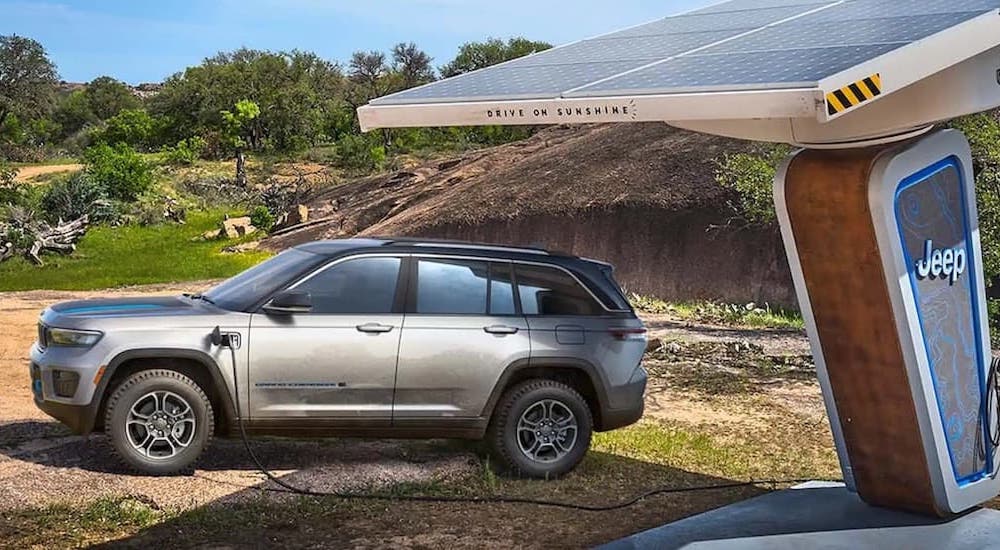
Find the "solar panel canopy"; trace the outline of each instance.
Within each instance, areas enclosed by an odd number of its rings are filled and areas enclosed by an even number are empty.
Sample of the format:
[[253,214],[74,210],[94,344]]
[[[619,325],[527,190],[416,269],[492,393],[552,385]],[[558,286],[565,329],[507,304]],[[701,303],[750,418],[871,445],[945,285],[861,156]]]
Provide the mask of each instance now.
[[[834,142],[903,131],[937,120],[1000,105],[1000,0],[734,0],[559,47],[373,100],[358,111],[363,128],[495,124],[533,124],[656,120],[724,135],[791,142]],[[902,104],[888,98],[922,83],[927,85],[907,99],[922,106],[906,114],[881,112],[864,122],[855,112],[875,113],[874,105]],[[952,107],[933,106],[945,92],[951,97]],[[954,92],[960,83],[967,91]]]

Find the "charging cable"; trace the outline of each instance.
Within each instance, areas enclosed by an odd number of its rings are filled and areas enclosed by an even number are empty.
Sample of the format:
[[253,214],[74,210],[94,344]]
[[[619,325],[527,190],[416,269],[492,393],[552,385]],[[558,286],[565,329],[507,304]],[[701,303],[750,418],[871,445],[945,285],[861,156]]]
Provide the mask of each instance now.
[[661,486],[643,492],[620,502],[604,505],[590,505],[530,498],[504,496],[492,497],[466,497],[399,495],[380,493],[371,493],[336,491],[318,491],[296,487],[273,474],[262,462],[252,448],[245,426],[238,389],[238,375],[236,349],[233,340],[240,336],[236,333],[222,333],[218,326],[211,335],[212,344],[230,349],[235,399],[235,404],[239,433],[247,453],[261,474],[283,489],[264,488],[265,491],[291,493],[314,497],[331,497],[354,500],[442,503],[515,504],[521,504],[593,512],[603,512],[619,510],[633,506],[647,498],[659,495],[711,491],[750,487],[788,485],[810,482],[812,479],[758,480],[679,487]]

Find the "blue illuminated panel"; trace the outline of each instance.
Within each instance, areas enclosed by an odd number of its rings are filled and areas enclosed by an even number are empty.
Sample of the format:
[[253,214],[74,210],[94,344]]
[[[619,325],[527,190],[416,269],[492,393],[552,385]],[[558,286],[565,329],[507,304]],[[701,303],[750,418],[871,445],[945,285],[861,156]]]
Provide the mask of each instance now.
[[974,250],[970,234],[964,183],[960,161],[954,157],[950,157],[904,180],[897,189],[895,203],[896,217],[923,338],[923,350],[926,354],[955,479],[960,485],[976,481],[992,470],[991,459],[983,452],[987,428],[982,420],[985,407],[983,402],[985,361],[981,347],[980,316]]

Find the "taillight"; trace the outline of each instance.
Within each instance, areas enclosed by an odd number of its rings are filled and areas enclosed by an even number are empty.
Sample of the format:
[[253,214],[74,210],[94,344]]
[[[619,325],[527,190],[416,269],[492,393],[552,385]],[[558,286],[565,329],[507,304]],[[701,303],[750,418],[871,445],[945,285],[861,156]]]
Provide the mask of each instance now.
[[646,340],[647,328],[639,327],[641,328],[612,328],[608,329],[608,333],[614,338],[621,341],[636,340]]

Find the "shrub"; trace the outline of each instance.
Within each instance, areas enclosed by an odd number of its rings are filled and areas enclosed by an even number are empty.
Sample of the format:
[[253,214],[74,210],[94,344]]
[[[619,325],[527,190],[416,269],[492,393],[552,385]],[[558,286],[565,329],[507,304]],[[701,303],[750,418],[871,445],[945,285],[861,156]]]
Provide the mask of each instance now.
[[135,201],[138,197],[152,186],[153,180],[151,166],[134,150],[127,145],[120,143],[112,147],[105,144],[100,144],[90,148],[83,154],[87,172],[95,182],[103,186],[105,191],[110,198],[127,202]]
[[267,207],[259,204],[258,206],[254,207],[249,216],[251,220],[252,225],[264,232],[269,232],[273,227],[275,223],[275,217]]
[[386,152],[383,146],[375,144],[372,139],[366,135],[346,135],[337,141],[337,164],[342,167],[355,172],[368,173],[381,169],[385,165],[386,157]]
[[782,160],[790,153],[790,148],[783,145],[762,145],[757,153],[746,153],[726,154],[719,163],[719,168],[716,173],[716,179],[719,184],[735,193],[735,201],[731,205],[743,219],[752,224],[769,224],[776,221],[773,199],[773,186],[777,168]]
[[112,221],[117,217],[116,210],[109,200],[104,187],[95,181],[92,177],[85,173],[78,173],[68,178],[57,181],[48,188],[41,199],[41,208],[45,216],[49,221],[54,222],[60,219],[67,220],[76,219],[86,214],[90,216],[92,222]]
[[206,139],[197,136],[196,136],[179,141],[176,146],[163,148],[166,155],[165,160],[167,164],[178,166],[187,166],[191,165],[200,158],[207,145]]
[[18,205],[23,203],[27,189],[27,185],[16,181],[17,171],[0,161],[0,205]]
[[148,149],[155,139],[157,132],[157,121],[143,109],[125,109],[107,120],[105,128],[97,134],[97,140],[106,144],[115,145],[121,143],[137,149]]

